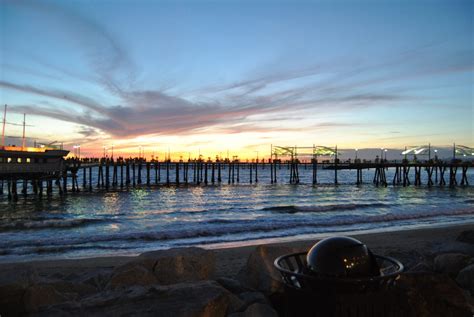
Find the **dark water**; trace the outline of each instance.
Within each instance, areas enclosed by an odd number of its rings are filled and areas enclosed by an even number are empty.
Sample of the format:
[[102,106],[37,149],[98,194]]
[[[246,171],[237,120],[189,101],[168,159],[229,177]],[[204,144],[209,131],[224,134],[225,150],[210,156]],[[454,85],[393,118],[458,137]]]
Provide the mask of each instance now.
[[[288,185],[288,171],[284,168],[279,171],[279,184],[270,185],[268,168],[259,172],[259,184],[248,184],[248,170],[241,170],[240,184],[227,185],[227,174],[223,173],[223,184],[219,186],[173,186],[143,187],[127,191],[71,194],[62,198],[56,194],[51,198],[36,199],[32,197],[13,203],[7,201],[6,195],[0,198],[0,262],[34,259],[134,254],[148,250],[193,245],[216,247],[253,243],[257,241],[274,241],[299,238],[306,238],[329,233],[391,230],[458,223],[474,223],[474,176],[469,174],[470,187],[445,188],[433,187],[375,187],[372,183],[373,172],[364,172],[365,185],[355,186],[356,171],[338,171],[340,185],[333,186],[334,171],[318,170],[321,185],[311,186],[311,170],[300,169],[301,185]],[[393,171],[389,170],[387,176],[390,181]]]

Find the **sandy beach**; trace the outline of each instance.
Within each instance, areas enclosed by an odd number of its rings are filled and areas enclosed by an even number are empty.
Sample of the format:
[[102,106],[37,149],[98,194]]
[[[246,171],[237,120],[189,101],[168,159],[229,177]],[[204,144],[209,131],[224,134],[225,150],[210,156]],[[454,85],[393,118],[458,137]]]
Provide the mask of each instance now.
[[[166,295],[167,300],[173,296],[180,297],[148,311],[154,314],[166,309],[182,316],[218,316],[238,314],[234,316],[260,316],[276,314],[272,307],[276,283],[280,283],[280,279],[272,264],[275,257],[290,252],[307,251],[316,241],[296,241],[210,250],[194,248],[174,251],[157,251],[137,256],[103,257],[63,260],[51,260],[0,264],[0,294],[9,294],[0,301],[0,313],[5,312],[15,315],[47,315],[60,309],[60,313],[76,311],[93,315],[126,314],[143,305],[143,298],[149,300],[152,295],[145,293],[129,299],[129,293],[138,287],[144,292],[153,288],[170,295]],[[420,271],[439,271],[439,255],[461,256],[465,267],[474,261],[474,242],[460,241],[459,237],[467,233],[471,240],[474,229],[474,224],[468,224],[408,230],[351,235],[366,244],[376,254],[395,257],[405,265],[405,272]],[[453,316],[473,308],[473,298],[468,290],[460,288],[455,284],[455,275],[443,280],[434,282],[435,286],[422,286],[429,289],[433,288],[437,292],[443,292],[438,286],[449,288],[449,296],[462,297],[462,303],[442,309],[453,310]],[[216,303],[214,297],[210,299],[206,297],[224,291],[228,299],[225,305]],[[452,260],[447,260],[447,270],[438,276],[452,275]],[[210,303],[198,308],[185,303],[193,302]],[[139,309],[134,315],[148,315]],[[260,298],[259,306],[255,308],[255,298]],[[247,303],[248,295],[254,300]],[[244,314],[249,308],[253,313]],[[415,313],[423,315],[419,309]],[[441,298],[447,296],[440,293]],[[161,277],[156,275],[160,271]]]
[[[404,264],[408,268],[417,260],[416,255],[431,257],[446,250],[472,251],[474,257],[474,248],[456,243],[456,238],[462,231],[474,229],[474,224],[468,224],[409,230],[349,235],[367,244],[370,249],[377,254],[399,256]],[[0,264],[1,275],[5,275],[11,270],[25,270],[32,267],[42,272],[57,271],[72,272],[79,269],[83,270],[99,268],[110,269],[125,264],[136,257],[122,256],[117,257],[102,257],[56,260],[46,260],[27,262],[8,263]],[[213,250],[216,257],[216,277],[223,276],[232,276],[238,273],[247,261],[248,257],[257,245],[219,249]],[[267,244],[271,246],[283,246],[307,251],[317,240],[298,240],[289,242]]]

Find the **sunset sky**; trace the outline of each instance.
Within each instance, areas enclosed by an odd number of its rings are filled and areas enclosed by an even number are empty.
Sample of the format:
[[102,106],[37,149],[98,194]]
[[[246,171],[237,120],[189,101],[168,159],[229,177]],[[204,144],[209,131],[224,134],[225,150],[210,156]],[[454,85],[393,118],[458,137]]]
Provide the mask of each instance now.
[[[104,146],[113,146],[117,154],[136,153],[141,145],[147,153],[163,157],[165,152],[213,155],[227,152],[246,156],[267,155],[271,145],[337,145],[341,148],[386,147],[396,148],[430,142],[439,146],[457,143],[473,146],[474,100],[474,50],[473,1],[204,1],[0,1],[0,103],[9,105],[8,122],[21,123],[23,114],[27,112],[27,136],[38,141],[63,141],[69,148],[80,143],[83,155],[102,153]],[[7,125],[7,136],[21,136],[21,126]]]

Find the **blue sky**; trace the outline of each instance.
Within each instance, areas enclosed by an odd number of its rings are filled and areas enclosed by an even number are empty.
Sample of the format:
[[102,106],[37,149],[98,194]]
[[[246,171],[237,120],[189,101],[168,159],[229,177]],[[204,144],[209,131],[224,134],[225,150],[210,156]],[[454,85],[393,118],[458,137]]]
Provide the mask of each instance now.
[[[337,144],[341,147],[399,147],[430,142],[441,146],[455,142],[473,145],[473,80],[474,56],[473,1],[102,1],[4,1],[0,2],[0,103],[9,105],[9,121],[19,122],[24,111],[28,116],[30,138],[60,139],[70,144],[80,143],[91,151],[113,144],[125,152],[140,145],[159,151],[175,150],[183,152],[201,150],[209,153],[228,148],[240,153],[267,149],[270,144],[329,145]],[[16,126],[8,126],[10,134],[20,134]]]

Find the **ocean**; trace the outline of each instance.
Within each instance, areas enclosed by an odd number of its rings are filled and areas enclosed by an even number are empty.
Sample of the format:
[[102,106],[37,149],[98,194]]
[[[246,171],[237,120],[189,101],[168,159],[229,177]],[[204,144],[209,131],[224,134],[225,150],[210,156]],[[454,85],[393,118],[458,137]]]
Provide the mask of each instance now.
[[74,193],[61,197],[56,193],[50,197],[36,198],[29,194],[25,200],[20,194],[18,202],[9,202],[6,194],[0,197],[0,262],[27,261],[31,260],[104,256],[135,255],[145,251],[177,247],[196,246],[215,248],[300,239],[309,239],[327,235],[407,229],[463,223],[474,223],[474,174],[469,170],[468,178],[470,187],[427,187],[424,171],[421,186],[395,187],[390,184],[394,170],[387,170],[388,187],[377,187],[372,184],[373,171],[364,171],[364,184],[355,186],[356,171],[338,171],[338,186],[333,184],[334,170],[318,170],[318,186],[311,185],[312,170],[300,168],[300,185],[289,185],[289,170],[284,166],[278,172],[278,184],[270,184],[270,169],[259,167],[259,183],[249,184],[249,170],[240,169],[240,183],[227,185],[227,172],[222,172],[223,182],[219,185],[184,185],[178,186],[161,184],[148,187],[144,185],[133,189]]

